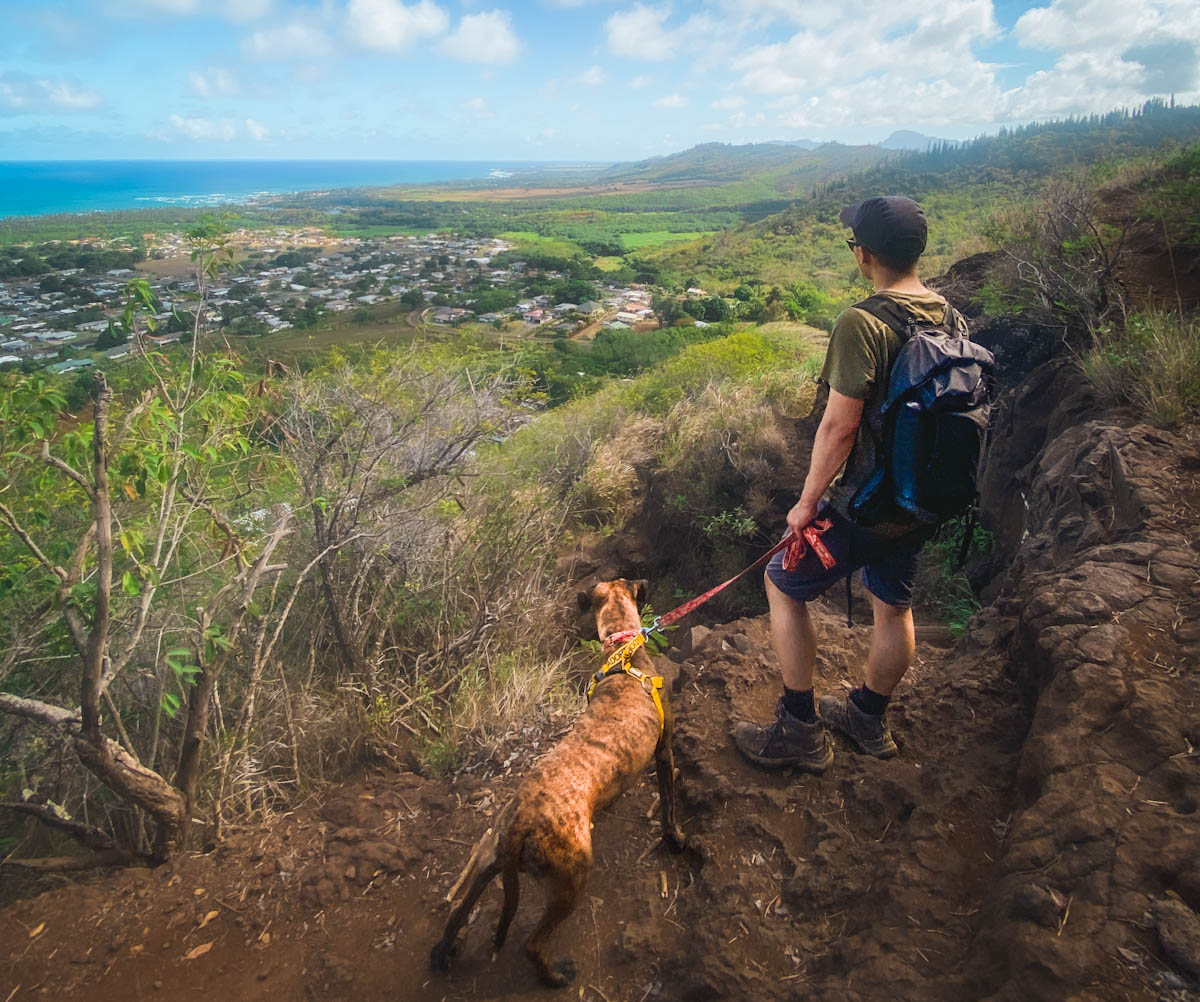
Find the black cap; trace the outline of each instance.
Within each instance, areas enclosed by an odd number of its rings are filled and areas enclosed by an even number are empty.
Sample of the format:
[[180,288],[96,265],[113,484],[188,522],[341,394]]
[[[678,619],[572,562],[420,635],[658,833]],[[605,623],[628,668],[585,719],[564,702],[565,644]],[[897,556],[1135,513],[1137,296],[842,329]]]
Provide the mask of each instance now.
[[868,249],[898,262],[914,262],[925,250],[927,239],[927,225],[924,212],[916,202],[905,196],[877,196],[846,208],[840,214],[841,221],[852,228],[856,241]]

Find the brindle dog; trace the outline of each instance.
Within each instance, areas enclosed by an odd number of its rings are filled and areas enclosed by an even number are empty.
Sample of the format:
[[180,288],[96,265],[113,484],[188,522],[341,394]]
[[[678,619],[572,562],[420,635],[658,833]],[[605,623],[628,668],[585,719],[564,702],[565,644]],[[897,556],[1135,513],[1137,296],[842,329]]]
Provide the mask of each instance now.
[[[447,969],[457,934],[488,883],[498,874],[503,874],[504,902],[494,939],[495,947],[502,947],[518,904],[520,871],[539,877],[546,889],[546,910],[525,948],[543,983],[559,988],[570,983],[576,972],[570,957],[553,962],[546,952],[553,932],[577,907],[585,891],[593,861],[592,816],[635,782],[653,757],[657,769],[663,841],[674,851],[683,851],[687,839],[676,821],[671,709],[665,691],[662,696],[665,719],[662,731],[653,699],[635,678],[618,672],[597,685],[590,704],[569,734],[537,762],[517,790],[509,820],[501,827],[494,856],[473,878],[461,903],[450,916],[443,935],[431,952],[431,966]],[[598,583],[589,593],[579,593],[581,607],[591,606],[600,638],[641,625],[637,604],[645,598],[646,581],[618,580]],[[654,668],[644,649],[637,649],[630,662],[649,675]]]

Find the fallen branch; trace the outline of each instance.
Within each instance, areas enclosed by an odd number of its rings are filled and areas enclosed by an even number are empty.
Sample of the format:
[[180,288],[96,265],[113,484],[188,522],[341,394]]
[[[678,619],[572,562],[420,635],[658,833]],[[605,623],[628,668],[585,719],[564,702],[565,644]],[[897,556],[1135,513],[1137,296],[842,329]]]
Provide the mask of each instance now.
[[0,809],[28,815],[49,826],[68,833],[86,847],[100,852],[119,848],[108,835],[101,830],[60,813],[48,804],[40,804],[29,802],[0,802]]
[[157,865],[157,861],[150,857],[127,850],[117,848],[89,853],[77,856],[39,858],[41,859],[9,859],[0,861],[0,866],[11,866],[42,873],[54,873],[73,872],[103,867],[152,866]]

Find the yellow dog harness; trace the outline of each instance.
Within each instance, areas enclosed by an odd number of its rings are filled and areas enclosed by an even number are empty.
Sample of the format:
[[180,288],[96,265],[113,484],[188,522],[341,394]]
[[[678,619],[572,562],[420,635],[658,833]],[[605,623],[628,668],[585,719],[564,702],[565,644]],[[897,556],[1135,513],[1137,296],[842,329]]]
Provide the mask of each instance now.
[[589,704],[597,685],[606,678],[619,673],[627,674],[640,682],[643,688],[652,697],[659,719],[659,737],[661,738],[665,728],[665,712],[660,693],[664,679],[659,676],[650,676],[630,664],[632,654],[646,643],[647,635],[639,631],[635,636],[617,649],[594,675],[586,693],[586,697]]

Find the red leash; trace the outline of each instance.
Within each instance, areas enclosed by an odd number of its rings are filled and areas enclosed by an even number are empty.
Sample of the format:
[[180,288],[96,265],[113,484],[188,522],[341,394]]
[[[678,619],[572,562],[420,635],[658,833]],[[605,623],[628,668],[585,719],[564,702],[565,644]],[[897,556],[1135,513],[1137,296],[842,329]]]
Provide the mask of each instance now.
[[737,574],[700,595],[687,601],[665,614],[656,618],[650,626],[611,634],[603,640],[606,647],[626,641],[640,633],[652,633],[674,624],[708,601],[750,571],[768,561],[782,550],[787,549],[783,562],[784,571],[795,572],[806,552],[806,543],[811,546],[824,567],[829,570],[836,564],[836,560],[819,537],[833,525],[829,519],[812,522],[802,530],[801,538],[795,537],[790,531],[774,546]]

